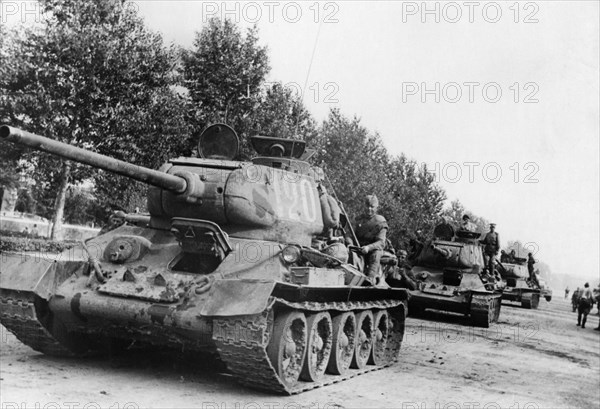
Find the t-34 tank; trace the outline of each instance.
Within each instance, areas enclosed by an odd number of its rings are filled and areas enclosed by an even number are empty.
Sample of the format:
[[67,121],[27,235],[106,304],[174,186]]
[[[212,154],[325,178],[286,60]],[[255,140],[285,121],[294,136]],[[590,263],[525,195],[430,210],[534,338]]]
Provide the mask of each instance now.
[[138,341],[189,350],[215,351],[242,384],[276,393],[297,393],[390,365],[397,360],[404,330],[408,291],[361,286],[365,275],[326,247],[326,233],[336,222],[335,200],[323,192],[323,171],[303,161],[305,142],[267,137],[252,137],[252,143],[259,156],[248,162],[235,161],[239,142],[233,129],[219,123],[208,128],[199,139],[200,158],[173,158],[159,170],[147,169],[6,126],[0,127],[0,139],[28,146],[148,183],[148,216],[126,215],[128,223],[82,243],[80,248],[59,254],[49,260],[4,253],[0,273],[1,323],[32,349],[54,355],[72,355],[96,349],[105,338]]
[[498,291],[493,276],[485,272],[482,250],[479,241],[480,233],[460,230],[456,231],[450,224],[440,224],[434,230],[434,239],[425,244],[422,249],[412,261],[411,273],[417,282],[417,290],[410,291],[409,310],[410,314],[420,314],[427,309],[431,309],[463,314],[470,317],[472,323],[477,326],[488,327],[491,322],[497,322],[500,313],[501,303],[500,299],[501,295]]
[[502,300],[519,302],[523,308],[534,309],[538,308],[541,292],[541,288],[537,278],[530,278],[527,267],[527,258],[512,257],[508,262],[498,262],[498,269],[505,284],[502,294]]

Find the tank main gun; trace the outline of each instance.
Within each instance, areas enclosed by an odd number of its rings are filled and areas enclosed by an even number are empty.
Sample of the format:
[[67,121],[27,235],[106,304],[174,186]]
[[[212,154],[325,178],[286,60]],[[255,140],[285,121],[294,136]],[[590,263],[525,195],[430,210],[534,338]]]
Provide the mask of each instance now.
[[34,149],[52,154],[77,162],[85,164],[111,172],[176,193],[184,193],[188,188],[188,184],[185,178],[159,171],[151,169],[109,157],[35,134],[12,127],[3,124],[0,128],[0,140],[4,140],[15,144],[24,145]]

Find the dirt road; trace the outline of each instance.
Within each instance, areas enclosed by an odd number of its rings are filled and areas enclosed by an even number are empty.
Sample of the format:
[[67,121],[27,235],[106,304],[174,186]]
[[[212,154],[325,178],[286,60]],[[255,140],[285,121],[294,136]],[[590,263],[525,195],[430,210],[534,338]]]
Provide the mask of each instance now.
[[576,315],[565,300],[555,299],[551,303],[541,300],[539,310],[525,310],[516,305],[504,304],[499,323],[486,330],[471,327],[459,317],[431,313],[422,319],[409,318],[400,362],[389,368],[367,374],[344,382],[290,397],[270,395],[241,387],[222,370],[206,367],[208,360],[180,359],[175,355],[149,351],[137,352],[115,358],[58,359],[44,356],[23,345],[2,327],[0,354],[0,399],[2,408],[88,408],[109,407],[114,409],[143,407],[164,408],[168,407],[217,409],[232,407],[237,409],[280,408],[365,408],[386,407],[419,409],[438,408],[561,408],[565,407],[600,408],[600,332],[592,330],[599,325],[595,307],[585,330],[576,326]]

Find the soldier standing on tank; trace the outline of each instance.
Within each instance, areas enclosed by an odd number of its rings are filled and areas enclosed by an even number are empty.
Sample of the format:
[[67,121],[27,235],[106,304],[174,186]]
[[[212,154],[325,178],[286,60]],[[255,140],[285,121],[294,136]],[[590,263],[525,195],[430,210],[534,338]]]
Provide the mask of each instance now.
[[529,277],[532,282],[537,282],[537,280],[534,271],[534,267],[533,267],[536,262],[536,261],[533,257],[531,251],[529,254],[528,252],[527,266],[529,274]]
[[386,242],[386,238],[388,227],[386,219],[377,213],[379,205],[378,198],[374,195],[367,195],[365,200],[366,212],[357,219],[355,232],[360,246],[359,252],[366,256],[365,275],[366,273],[369,282],[374,285],[378,284],[378,280],[382,280],[379,276],[380,261]]
[[593,306],[594,302],[594,298],[591,290],[589,287],[589,283],[586,282],[582,291],[579,297],[578,308],[578,319],[577,326],[581,325],[581,328],[585,328],[585,324],[587,319],[587,316],[591,310]]
[[484,245],[484,250],[483,254],[484,258],[484,262],[488,270],[488,274],[493,274],[494,270],[494,262],[500,248],[500,243],[499,236],[495,229],[496,223],[490,223],[489,227],[489,231],[486,235],[483,240],[480,240],[480,243]]

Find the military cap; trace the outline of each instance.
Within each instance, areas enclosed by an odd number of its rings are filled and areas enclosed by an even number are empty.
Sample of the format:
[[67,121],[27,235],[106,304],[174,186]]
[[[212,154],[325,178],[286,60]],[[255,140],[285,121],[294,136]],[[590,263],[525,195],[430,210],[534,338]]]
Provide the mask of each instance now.
[[469,216],[465,214],[466,215],[463,215],[462,219],[465,220],[470,220],[470,217]]
[[408,252],[407,254],[407,251],[403,250],[400,250],[399,253],[400,255],[407,256]]
[[497,225],[494,223],[490,223],[489,225],[490,227],[494,227]]

